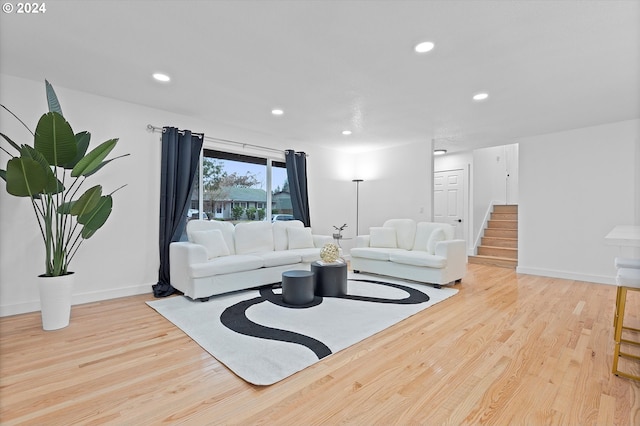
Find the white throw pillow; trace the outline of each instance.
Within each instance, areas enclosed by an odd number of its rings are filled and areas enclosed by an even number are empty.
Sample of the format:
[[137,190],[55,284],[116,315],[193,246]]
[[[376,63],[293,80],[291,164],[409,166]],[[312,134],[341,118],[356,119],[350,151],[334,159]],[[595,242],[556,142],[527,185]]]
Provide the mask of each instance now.
[[222,256],[228,256],[230,253],[221,231],[217,229],[213,230],[199,231],[192,232],[193,243],[206,247],[208,258],[211,259]]
[[391,227],[370,227],[370,247],[385,248],[397,248],[396,229]]
[[312,235],[311,228],[305,227],[301,228],[287,227],[288,239],[288,248],[291,249],[314,248],[313,236]]
[[235,248],[237,254],[247,254],[274,251],[274,238],[272,228],[272,223],[268,221],[251,221],[238,223],[235,227]]
[[430,236],[427,243],[427,252],[431,254],[435,254],[435,249],[438,242],[446,240],[445,239],[445,234],[443,229],[440,228],[433,231]]

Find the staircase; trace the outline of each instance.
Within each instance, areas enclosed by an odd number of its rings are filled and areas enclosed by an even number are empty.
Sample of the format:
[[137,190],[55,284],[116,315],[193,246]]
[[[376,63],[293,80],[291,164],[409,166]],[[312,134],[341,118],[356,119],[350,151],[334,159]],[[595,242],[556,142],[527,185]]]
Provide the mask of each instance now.
[[517,250],[518,244],[517,234],[518,234],[518,205],[495,205],[487,224],[476,256],[469,256],[469,263],[490,265],[508,268],[516,268],[518,256]]

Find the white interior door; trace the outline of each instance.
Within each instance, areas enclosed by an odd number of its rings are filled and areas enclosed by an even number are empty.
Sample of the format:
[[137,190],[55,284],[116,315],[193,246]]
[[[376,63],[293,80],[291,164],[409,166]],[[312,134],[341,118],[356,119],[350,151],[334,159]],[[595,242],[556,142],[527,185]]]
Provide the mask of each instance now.
[[466,231],[467,227],[466,222],[464,202],[466,191],[466,186],[463,169],[443,171],[434,173],[434,221],[451,224],[456,230],[456,238],[467,240]]

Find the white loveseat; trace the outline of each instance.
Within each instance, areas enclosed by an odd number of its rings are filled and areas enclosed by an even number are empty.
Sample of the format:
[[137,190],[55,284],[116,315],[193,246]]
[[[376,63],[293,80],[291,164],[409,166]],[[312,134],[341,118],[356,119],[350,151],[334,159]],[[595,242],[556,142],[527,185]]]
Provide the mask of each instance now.
[[310,264],[314,261],[320,260],[320,249],[333,239],[329,236],[312,235],[311,228],[304,227],[302,221],[267,222],[263,221],[240,223],[234,226],[230,222],[198,220],[193,220],[187,223],[188,242],[178,242],[170,244],[170,276],[172,286],[190,298],[205,300],[214,295],[280,282],[282,272],[295,269],[310,270]]
[[367,272],[432,284],[438,287],[442,285],[458,282],[465,276],[467,263],[466,244],[464,240],[454,239],[454,228],[450,225],[441,223],[421,222],[417,223],[411,219],[389,219],[380,227],[371,227],[369,235],[357,236],[355,247],[351,249],[351,266],[354,272]]

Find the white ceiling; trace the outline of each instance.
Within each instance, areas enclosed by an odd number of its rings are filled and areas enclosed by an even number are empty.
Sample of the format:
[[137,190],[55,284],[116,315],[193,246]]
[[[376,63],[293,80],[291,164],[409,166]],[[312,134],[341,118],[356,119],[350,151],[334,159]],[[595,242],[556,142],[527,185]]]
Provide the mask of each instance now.
[[[354,151],[435,139],[435,146],[451,152],[514,142],[517,138],[640,117],[640,1],[481,1],[306,1],[46,1],[46,14],[0,14],[0,73],[41,81],[46,78],[55,85],[195,117],[215,129],[211,136],[282,148],[301,143]],[[412,51],[415,44],[428,39],[436,44],[434,51],[419,56]],[[159,70],[173,77],[170,84],[155,83],[150,75]],[[473,102],[470,97],[481,90],[491,94],[486,102]],[[269,111],[279,106],[286,114],[274,118]],[[345,128],[354,131],[349,137],[340,134]]]

